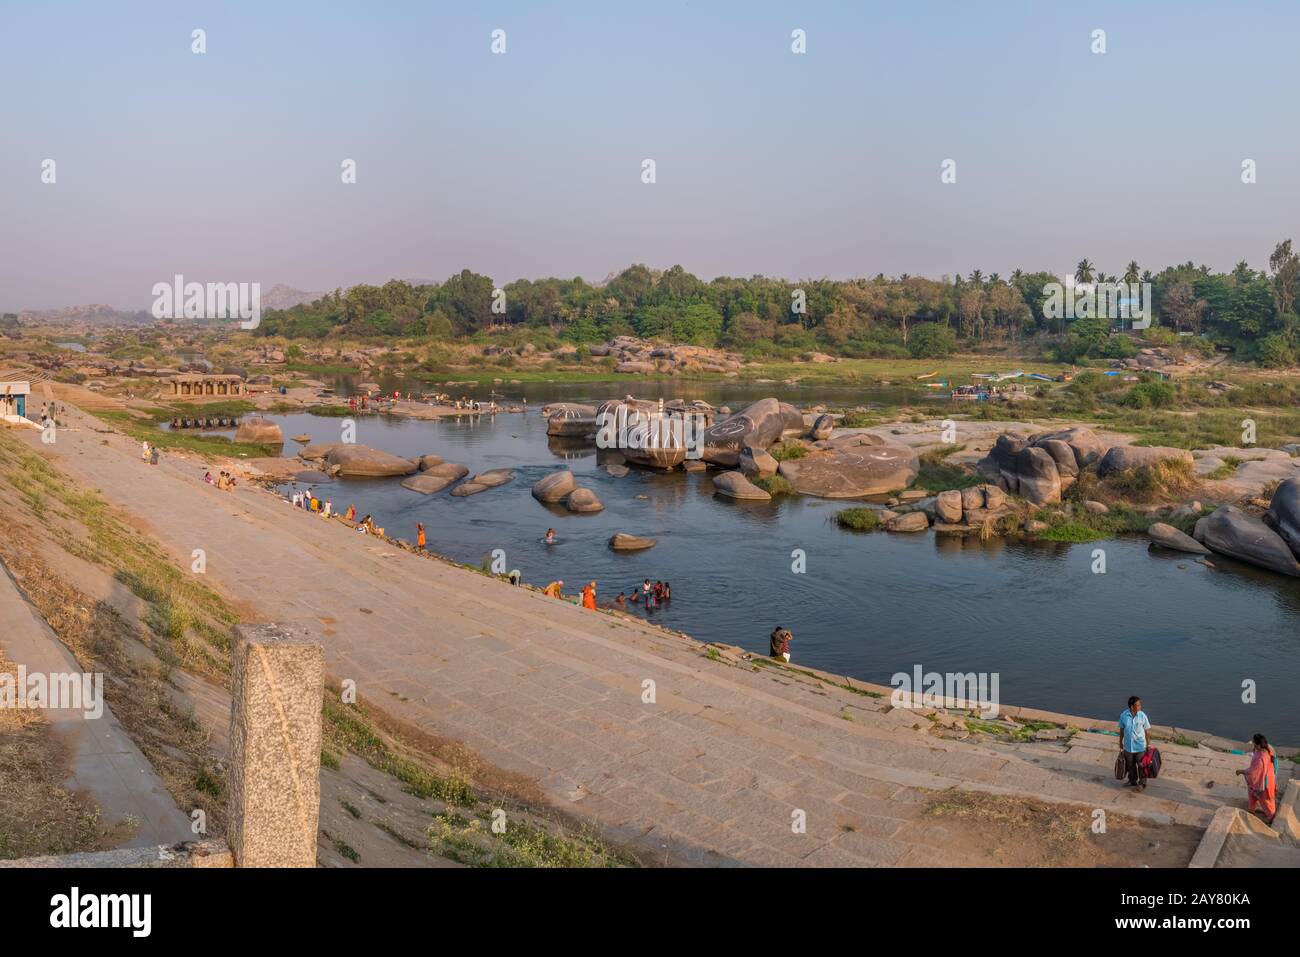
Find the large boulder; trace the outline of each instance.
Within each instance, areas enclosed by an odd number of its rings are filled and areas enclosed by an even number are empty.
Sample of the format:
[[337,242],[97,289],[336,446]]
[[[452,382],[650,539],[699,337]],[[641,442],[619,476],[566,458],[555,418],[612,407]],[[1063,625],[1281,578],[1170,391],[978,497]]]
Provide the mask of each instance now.
[[604,507],[593,491],[582,487],[577,487],[565,498],[565,504],[569,511],[580,513],[592,513],[601,511]]
[[739,500],[770,501],[772,495],[750,482],[740,471],[727,471],[714,477],[714,483],[717,494]]
[[1198,523],[1201,541],[1213,551],[1267,569],[1300,578],[1300,564],[1282,537],[1258,519],[1236,507],[1224,505]]
[[435,466],[443,464],[444,461],[442,457],[432,454],[427,454],[419,457],[416,461],[420,471],[426,471]]
[[984,505],[987,509],[996,510],[1003,508],[1007,503],[1007,496],[1005,491],[998,486],[990,484],[986,484],[980,487],[984,495]]
[[337,466],[338,473],[345,476],[366,477],[383,477],[408,475],[418,470],[416,464],[410,460],[365,445],[349,444],[339,444],[332,449],[325,460],[331,466]]
[[809,437],[815,440],[823,440],[831,438],[834,428],[834,418],[829,414],[821,414],[815,419],[809,432]]
[[595,435],[597,429],[596,410],[594,406],[575,404],[564,404],[555,408],[547,417],[547,436],[575,438],[587,438]]
[[779,466],[777,460],[767,452],[761,449],[756,449],[746,446],[740,453],[738,464],[739,469],[748,477],[768,477],[776,474]]
[[470,473],[468,468],[462,465],[454,463],[444,463],[432,466],[425,470],[424,474],[437,477],[444,477],[454,481],[463,478]]
[[657,539],[637,536],[620,532],[611,537],[608,544],[611,549],[617,551],[638,551],[651,548],[657,543]]
[[1016,457],[1016,474],[1019,494],[1034,505],[1041,505],[1059,503],[1061,499],[1061,480],[1054,458],[1044,449],[1030,446],[1020,450]]
[[567,469],[562,469],[551,473],[534,483],[532,490],[533,497],[542,503],[555,503],[561,501],[576,489],[576,481],[571,471]]
[[899,444],[888,442],[873,433],[852,433],[829,440],[825,448],[813,450],[800,459],[781,461],[779,472],[795,486],[799,493],[831,499],[854,499],[891,492],[909,486],[919,473],[919,456],[915,449]]
[[1284,481],[1278,486],[1272,497],[1269,508],[1263,517],[1264,523],[1281,537],[1296,556],[1300,558],[1300,480],[1293,478]]
[[780,409],[783,421],[783,427],[782,434],[786,436],[800,436],[806,431],[803,413],[796,407],[789,403],[781,402]]
[[1192,537],[1180,531],[1173,526],[1166,523],[1154,523],[1148,530],[1148,534],[1153,544],[1169,549],[1194,554],[1209,554],[1210,550]]
[[983,508],[985,505],[985,494],[982,486],[973,486],[959,490],[961,510],[971,510]]
[[259,417],[251,417],[241,421],[237,428],[235,435],[235,442],[273,445],[282,445],[284,441],[283,432],[278,424]]
[[1047,433],[1040,433],[1030,437],[1031,444],[1042,446],[1046,441],[1062,441],[1073,451],[1078,471],[1100,460],[1106,450],[1105,446],[1092,430],[1086,427],[1074,427],[1068,429]]
[[957,524],[962,520],[963,510],[963,493],[958,490],[947,490],[939,493],[935,498],[934,508],[937,519],[947,524]]
[[1058,472],[1062,479],[1069,478],[1073,480],[1080,473],[1074,450],[1064,440],[1054,439],[1047,439],[1040,442],[1035,446],[1049,453],[1054,461]]
[[406,478],[401,482],[402,487],[427,495],[436,493],[441,491],[451,484],[455,480],[449,477],[434,475],[427,472],[423,472]]
[[1103,477],[1112,472],[1126,470],[1154,464],[1164,461],[1184,461],[1190,466],[1193,462],[1193,456],[1189,451],[1170,447],[1114,446],[1108,450],[1098,463],[1098,475]]
[[706,429],[703,435],[703,459],[716,465],[737,466],[741,450],[746,447],[766,449],[782,437],[785,427],[785,421],[780,402],[774,398],[766,398],[752,404],[742,411],[725,419]]
[[1029,445],[1028,437],[1018,432],[1008,432],[1000,435],[987,455],[977,466],[978,470],[989,479],[1005,487],[1008,492],[1018,492],[1017,464],[1019,453]]

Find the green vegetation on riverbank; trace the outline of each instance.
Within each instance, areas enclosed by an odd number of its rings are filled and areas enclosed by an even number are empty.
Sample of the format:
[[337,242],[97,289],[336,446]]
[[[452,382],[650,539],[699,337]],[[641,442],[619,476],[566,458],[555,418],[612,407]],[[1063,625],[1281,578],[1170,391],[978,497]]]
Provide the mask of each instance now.
[[[102,410],[95,413],[97,417],[114,426],[123,433],[138,441],[146,441],[162,450],[184,450],[194,452],[208,459],[219,456],[238,457],[260,457],[277,455],[279,450],[262,444],[236,442],[223,436],[189,431],[164,429],[159,426],[158,421],[142,419],[128,411]],[[172,417],[166,410],[157,410],[162,413],[160,421],[166,421]]]

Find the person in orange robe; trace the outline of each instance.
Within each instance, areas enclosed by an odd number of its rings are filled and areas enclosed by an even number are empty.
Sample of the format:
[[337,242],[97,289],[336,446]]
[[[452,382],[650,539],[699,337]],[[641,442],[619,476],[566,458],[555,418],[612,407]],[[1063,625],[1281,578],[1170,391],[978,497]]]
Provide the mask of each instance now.
[[1250,767],[1245,770],[1239,770],[1235,773],[1244,777],[1248,795],[1248,810],[1253,813],[1261,812],[1266,823],[1271,824],[1276,812],[1275,754],[1264,735],[1256,733],[1252,740],[1254,747]]

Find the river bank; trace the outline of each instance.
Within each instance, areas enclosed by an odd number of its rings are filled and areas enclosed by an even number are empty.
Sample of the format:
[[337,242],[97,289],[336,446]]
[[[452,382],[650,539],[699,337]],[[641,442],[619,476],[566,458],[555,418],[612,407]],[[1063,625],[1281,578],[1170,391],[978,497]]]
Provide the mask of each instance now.
[[[1079,742],[1006,740],[967,729],[968,738],[946,737],[927,716],[889,707],[888,701],[785,670],[717,661],[707,647],[645,625],[589,612],[472,572],[424,559],[290,507],[260,488],[219,492],[201,482],[202,466],[170,457],[158,468],[143,467],[133,442],[90,430],[88,421],[50,450],[26,439],[81,481],[94,481],[112,501],[144,522],[177,562],[189,563],[193,547],[205,547],[210,581],[263,617],[310,622],[320,631],[332,675],[356,678],[361,693],[397,718],[431,734],[454,737],[495,765],[529,777],[550,800],[671,863],[736,860],[748,863],[999,863],[1008,861],[1010,842],[994,855],[979,827],[927,811],[935,793],[974,789],[1012,801],[1035,799],[1108,808],[1116,814],[1201,828],[1230,792],[1231,775],[1212,770],[1208,754],[1188,753],[1184,776],[1170,770],[1166,792],[1149,794],[1138,804],[1121,790],[1099,782],[1110,754]],[[808,812],[808,832],[791,834],[790,809]],[[642,703],[646,678],[654,681],[655,702]]]

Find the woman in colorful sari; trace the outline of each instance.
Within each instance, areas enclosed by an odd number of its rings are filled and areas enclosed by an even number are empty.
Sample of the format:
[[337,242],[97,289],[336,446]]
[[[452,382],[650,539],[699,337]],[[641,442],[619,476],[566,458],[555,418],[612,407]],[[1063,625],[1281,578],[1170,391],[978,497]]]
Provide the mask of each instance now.
[[1244,777],[1248,796],[1248,810],[1253,813],[1261,812],[1266,823],[1271,825],[1276,811],[1275,757],[1273,749],[1262,734],[1256,733],[1252,740],[1254,747],[1251,764],[1247,770],[1239,770],[1235,773]]
[[593,581],[583,588],[581,602],[583,607],[590,610],[597,610],[596,597],[596,583]]

